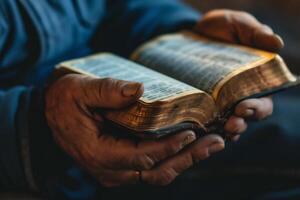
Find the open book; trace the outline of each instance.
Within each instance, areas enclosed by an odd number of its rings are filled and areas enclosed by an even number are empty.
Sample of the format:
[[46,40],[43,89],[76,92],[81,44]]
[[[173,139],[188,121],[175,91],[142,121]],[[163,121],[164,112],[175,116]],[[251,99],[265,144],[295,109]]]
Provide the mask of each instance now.
[[158,137],[185,129],[192,129],[201,132],[215,132],[222,131],[222,125],[236,104],[246,98],[263,96],[298,84],[298,79],[289,70],[280,56],[276,54],[247,47],[218,42],[207,39],[190,32],[180,32],[161,36],[138,48],[131,57],[131,61],[109,53],[102,53],[60,63],[57,67],[58,71],[65,73],[81,73],[96,77],[110,77],[124,80],[140,82],[144,84],[145,92],[138,102],[122,110],[109,111],[105,114],[106,118],[114,124],[142,137]]

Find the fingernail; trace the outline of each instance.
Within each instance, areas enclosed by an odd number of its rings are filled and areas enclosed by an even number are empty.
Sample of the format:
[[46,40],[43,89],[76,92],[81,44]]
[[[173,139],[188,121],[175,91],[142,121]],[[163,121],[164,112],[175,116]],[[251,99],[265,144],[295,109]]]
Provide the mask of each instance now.
[[194,141],[195,141],[196,137],[194,133],[192,134],[191,134],[184,138],[184,139],[181,146],[182,146],[182,148],[186,146]]
[[138,92],[141,86],[141,84],[139,83],[128,83],[124,85],[122,89],[122,95],[126,97],[130,97],[135,96]]
[[279,35],[275,34],[275,38],[276,38],[278,42],[277,43],[278,47],[275,48],[280,49],[284,47],[284,41],[283,40]]
[[284,41],[283,40],[279,35],[275,34],[275,36],[280,42],[282,47],[281,48],[284,46]]
[[244,112],[244,116],[246,117],[250,117],[254,115],[254,110],[252,109],[246,109]]
[[212,154],[220,151],[224,149],[225,145],[226,144],[222,143],[218,142],[219,143],[213,143],[210,147],[209,145],[208,150],[209,154]]

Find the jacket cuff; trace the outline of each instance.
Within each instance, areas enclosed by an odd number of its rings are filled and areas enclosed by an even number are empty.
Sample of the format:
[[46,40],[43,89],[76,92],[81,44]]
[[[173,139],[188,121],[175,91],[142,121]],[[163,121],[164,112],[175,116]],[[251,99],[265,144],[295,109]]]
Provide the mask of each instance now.
[[[31,101],[29,109],[28,134],[28,139],[23,140],[21,143],[23,147],[23,157],[25,161],[25,171],[28,182],[32,189],[37,190],[39,186],[41,187],[46,184],[47,178],[51,177],[52,178],[58,176],[66,169],[70,162],[70,158],[65,154],[55,142],[50,129],[48,126],[47,121],[45,115],[45,94],[44,88],[34,88],[31,93]],[[30,155],[30,157],[25,155]]]

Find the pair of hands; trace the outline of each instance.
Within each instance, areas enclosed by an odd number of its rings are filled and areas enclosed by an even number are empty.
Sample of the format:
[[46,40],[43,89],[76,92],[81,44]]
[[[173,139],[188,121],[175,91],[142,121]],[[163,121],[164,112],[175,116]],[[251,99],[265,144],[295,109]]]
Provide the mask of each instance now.
[[[136,142],[128,139],[115,138],[109,133],[104,134],[102,128],[103,118],[101,114],[93,112],[94,108],[113,109],[120,109],[133,103],[139,99],[143,93],[143,84],[111,79],[97,79],[75,74],[62,77],[50,86],[46,94],[46,108],[45,112],[48,124],[52,131],[53,136],[60,147],[91,173],[101,184],[108,187],[126,184],[132,184],[142,181],[150,184],[163,185],[169,184],[181,173],[196,163],[223,149],[224,145],[223,139],[217,135],[209,135],[196,140],[195,133],[187,130],[171,136],[157,140]],[[269,27],[260,23],[252,16],[243,12],[224,10],[217,10],[206,13],[194,29],[201,34],[221,40],[234,43],[240,43],[269,50],[276,51],[283,47],[283,43],[279,36],[275,35]],[[262,98],[245,100],[236,107],[234,115],[229,118],[224,128],[232,140],[237,140],[242,132],[247,128],[246,119],[263,119],[272,113],[273,106],[271,98]]]

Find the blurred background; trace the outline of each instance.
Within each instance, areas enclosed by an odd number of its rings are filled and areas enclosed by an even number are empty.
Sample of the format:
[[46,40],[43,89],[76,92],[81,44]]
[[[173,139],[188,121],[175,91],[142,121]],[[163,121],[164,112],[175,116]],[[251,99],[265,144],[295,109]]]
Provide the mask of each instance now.
[[282,37],[285,42],[285,47],[280,53],[287,63],[290,69],[295,73],[300,74],[300,0],[262,0],[264,1],[256,0],[213,0],[184,0],[202,12],[217,8],[225,8],[241,10],[249,12],[259,19],[262,22],[272,27],[274,31]]

